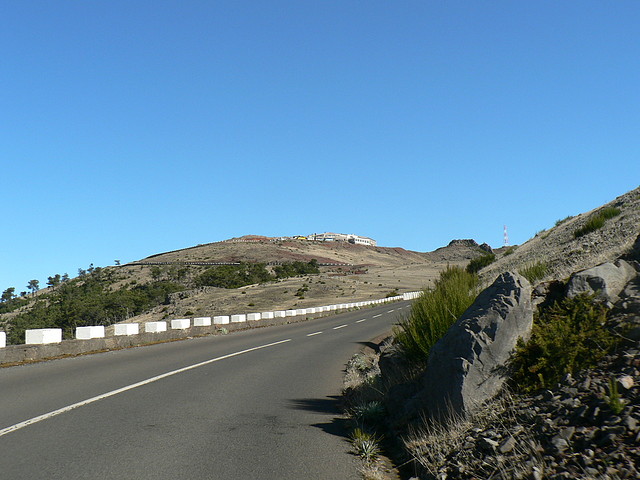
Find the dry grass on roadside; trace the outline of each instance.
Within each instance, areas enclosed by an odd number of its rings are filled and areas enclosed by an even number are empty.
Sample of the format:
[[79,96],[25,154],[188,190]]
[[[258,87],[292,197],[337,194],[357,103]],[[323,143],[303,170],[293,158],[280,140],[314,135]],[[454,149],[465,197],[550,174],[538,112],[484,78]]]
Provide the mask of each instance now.
[[[427,474],[437,479],[447,475],[446,470],[457,464],[461,464],[468,468],[475,466],[473,472],[467,471],[465,478],[489,479],[500,473],[499,478],[527,478],[532,468],[541,468],[542,460],[537,457],[533,440],[525,430],[517,434],[516,445],[508,455],[486,455],[475,448],[474,439],[481,437],[484,431],[508,429],[504,426],[517,424],[513,415],[513,400],[510,395],[505,394],[486,404],[465,418],[452,418],[448,423],[432,425],[425,421],[423,427],[413,432],[405,442],[405,446],[408,452]],[[523,461],[514,461],[515,458]]]

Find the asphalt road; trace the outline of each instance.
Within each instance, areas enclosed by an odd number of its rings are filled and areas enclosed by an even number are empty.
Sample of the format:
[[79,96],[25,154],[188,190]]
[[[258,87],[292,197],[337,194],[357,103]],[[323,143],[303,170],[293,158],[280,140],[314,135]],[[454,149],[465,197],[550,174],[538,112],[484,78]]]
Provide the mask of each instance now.
[[350,453],[336,406],[346,361],[368,341],[384,333],[408,310],[409,302],[400,302],[285,326],[254,329],[225,336],[214,336],[9,368],[0,369],[0,479],[38,479],[244,479],[357,479],[356,460]]

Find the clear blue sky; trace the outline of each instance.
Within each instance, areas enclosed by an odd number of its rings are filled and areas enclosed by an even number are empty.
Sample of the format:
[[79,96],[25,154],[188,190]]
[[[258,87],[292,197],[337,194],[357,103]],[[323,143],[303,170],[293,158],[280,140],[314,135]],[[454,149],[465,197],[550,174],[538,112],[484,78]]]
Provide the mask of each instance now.
[[28,280],[66,272],[75,277],[78,267],[132,261],[156,253],[248,234],[276,236],[328,231],[362,234],[377,239],[379,244],[429,252],[456,238],[471,238],[500,247],[505,223],[512,243],[518,245],[564,216],[587,211],[640,185],[640,1],[345,1],[70,1],[0,0],[0,139],[2,219],[0,233],[0,291],[10,286],[25,291]]

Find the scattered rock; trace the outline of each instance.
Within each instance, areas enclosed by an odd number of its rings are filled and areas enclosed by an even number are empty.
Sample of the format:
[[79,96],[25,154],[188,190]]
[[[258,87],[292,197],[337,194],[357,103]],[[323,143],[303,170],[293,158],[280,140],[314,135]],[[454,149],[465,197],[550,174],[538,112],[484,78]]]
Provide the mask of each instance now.
[[618,260],[613,263],[608,262],[573,274],[567,286],[566,296],[572,298],[580,294],[595,294],[602,299],[613,303],[618,300],[618,296],[629,282],[638,274],[635,269],[629,262],[622,260]]

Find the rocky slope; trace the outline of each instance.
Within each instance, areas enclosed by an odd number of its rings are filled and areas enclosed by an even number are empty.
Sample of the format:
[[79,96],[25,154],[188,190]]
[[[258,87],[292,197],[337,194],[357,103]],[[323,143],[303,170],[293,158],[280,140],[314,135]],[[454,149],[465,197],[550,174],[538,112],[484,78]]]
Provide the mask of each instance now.
[[[560,221],[558,225],[538,233],[532,239],[512,250],[510,255],[501,254],[496,262],[481,271],[482,276],[490,284],[501,272],[519,270],[528,265],[543,261],[548,267],[547,276],[542,280],[566,278],[574,272],[616,259],[630,248],[640,232],[640,187],[639,187],[594,210]],[[575,232],[586,224],[593,216],[607,207],[616,207],[622,212],[617,216],[606,221],[603,227],[576,239]]]

